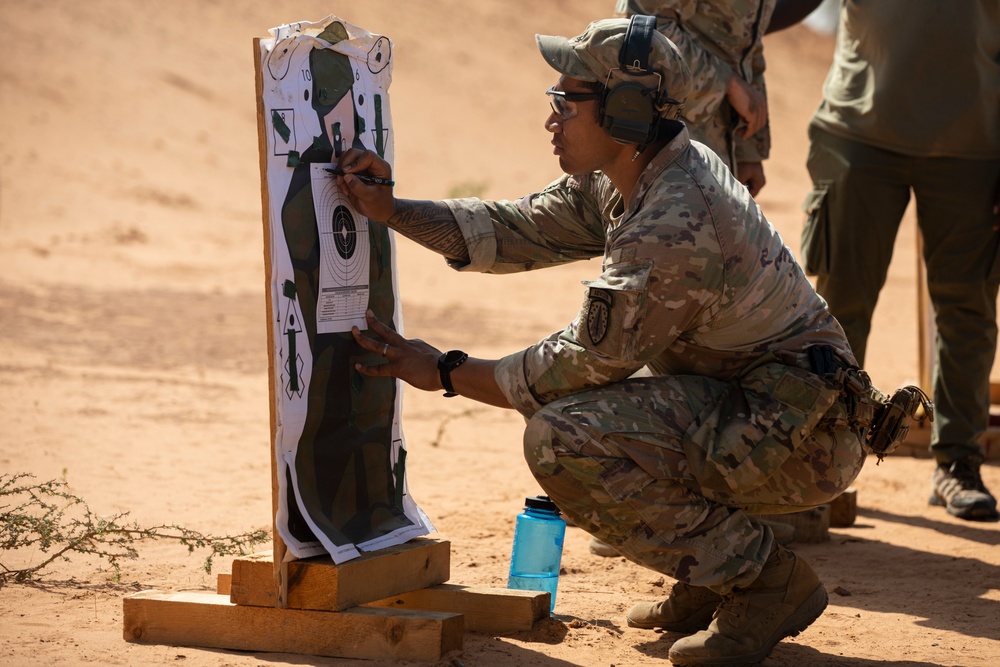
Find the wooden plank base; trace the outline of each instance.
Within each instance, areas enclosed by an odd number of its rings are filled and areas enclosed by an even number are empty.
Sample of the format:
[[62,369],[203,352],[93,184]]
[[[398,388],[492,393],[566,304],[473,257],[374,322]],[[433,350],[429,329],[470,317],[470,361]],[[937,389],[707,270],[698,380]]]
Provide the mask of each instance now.
[[793,541],[801,543],[820,543],[829,540],[830,512],[830,505],[827,504],[803,511],[777,515],[770,517],[777,521],[792,525],[795,531]]
[[[339,565],[334,564],[328,556],[288,562],[288,609],[336,611],[446,582],[450,575],[450,542],[420,537],[401,545],[381,549]],[[230,599],[234,604],[277,607],[277,593],[274,582],[274,566],[272,553],[260,553],[234,560],[230,585]]]
[[361,659],[387,659],[436,661],[449,652],[461,649],[465,621],[461,615],[442,612],[363,607],[336,612],[283,609],[272,607],[235,605],[225,596],[208,593],[165,593],[157,591],[144,591],[124,597],[124,639],[129,642],[277,653],[287,653]]
[[550,598],[549,593],[500,588],[470,587],[454,584],[444,584],[410,592],[369,603],[365,606],[401,609],[409,609],[461,613],[465,618],[465,630],[497,634],[531,629],[536,621],[549,616]]
[[829,525],[833,527],[847,527],[851,526],[855,523],[857,516],[857,489],[851,486],[830,503],[830,514]]
[[[277,608],[271,553],[261,553],[234,560],[233,573],[217,575],[217,594],[147,591],[125,597],[123,635],[128,642],[364,659],[398,659],[436,661],[449,652],[460,650],[465,629],[496,634],[531,629],[536,621],[549,616],[549,593],[439,583],[414,590],[403,591],[347,609]],[[413,585],[414,578],[442,576],[441,563],[444,548],[443,576],[447,577],[451,543],[420,539],[407,548],[381,550],[374,555],[338,566],[324,558],[290,563],[289,604],[340,604],[351,592],[358,581],[372,589]],[[261,604],[235,602],[233,598],[257,601]],[[347,585],[348,576],[358,580]]]
[[[371,607],[394,608],[459,613],[465,617],[465,630],[496,634],[532,629],[535,622],[549,616],[550,602],[548,593],[530,591],[481,587],[471,587],[447,583],[389,597],[362,605]],[[229,597],[231,592],[231,574],[219,573],[217,580],[217,594]]]

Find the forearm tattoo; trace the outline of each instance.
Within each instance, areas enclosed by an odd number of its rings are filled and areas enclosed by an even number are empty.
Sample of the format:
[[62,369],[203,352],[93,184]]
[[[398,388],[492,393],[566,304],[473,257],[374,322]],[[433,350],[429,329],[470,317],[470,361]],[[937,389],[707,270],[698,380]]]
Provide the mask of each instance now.
[[460,229],[450,209],[443,203],[431,201],[397,200],[395,213],[387,221],[388,226],[412,240],[450,259],[468,263],[470,259],[465,241]]

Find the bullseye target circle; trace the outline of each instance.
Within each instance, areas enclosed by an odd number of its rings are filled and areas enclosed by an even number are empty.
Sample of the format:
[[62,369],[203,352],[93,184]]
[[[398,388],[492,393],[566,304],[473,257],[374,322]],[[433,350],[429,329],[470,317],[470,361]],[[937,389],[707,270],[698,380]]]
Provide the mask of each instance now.
[[343,287],[367,285],[369,269],[369,244],[367,219],[352,208],[349,203],[332,184],[332,179],[328,179],[327,186],[319,195],[317,210],[317,220],[320,234],[321,260],[324,272],[335,285]]
[[339,205],[334,209],[332,223],[332,232],[336,249],[341,258],[348,260],[352,257],[357,247],[357,228],[350,210],[345,206]]

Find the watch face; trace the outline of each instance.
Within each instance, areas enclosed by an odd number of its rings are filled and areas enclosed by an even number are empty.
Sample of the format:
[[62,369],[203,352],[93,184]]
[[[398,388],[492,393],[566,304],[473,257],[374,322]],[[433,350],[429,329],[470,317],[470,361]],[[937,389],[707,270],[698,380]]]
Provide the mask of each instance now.
[[457,350],[451,350],[446,353],[444,357],[443,363],[450,366],[461,361],[465,355],[465,353],[461,351]]

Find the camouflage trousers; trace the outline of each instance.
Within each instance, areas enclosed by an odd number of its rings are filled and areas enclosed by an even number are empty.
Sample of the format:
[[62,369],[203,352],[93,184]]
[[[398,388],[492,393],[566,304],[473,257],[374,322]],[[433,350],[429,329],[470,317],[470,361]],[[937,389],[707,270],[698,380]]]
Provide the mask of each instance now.
[[[763,469],[754,480],[744,475],[736,485],[717,472],[724,439],[736,437],[755,421],[738,384],[699,376],[659,376],[632,379],[555,400],[530,418],[524,437],[525,457],[539,484],[567,516],[588,532],[611,545],[629,560],[692,585],[709,587],[721,593],[753,582],[771,551],[773,539],[770,529],[749,513],[799,511],[831,501],[852,483],[864,465],[865,453],[858,435],[848,429],[828,430],[821,417],[830,409],[830,396],[820,395],[809,425],[798,430],[797,444],[774,457],[774,469]],[[778,442],[766,441],[763,448],[782,447]],[[721,454],[723,465],[730,454]]]

